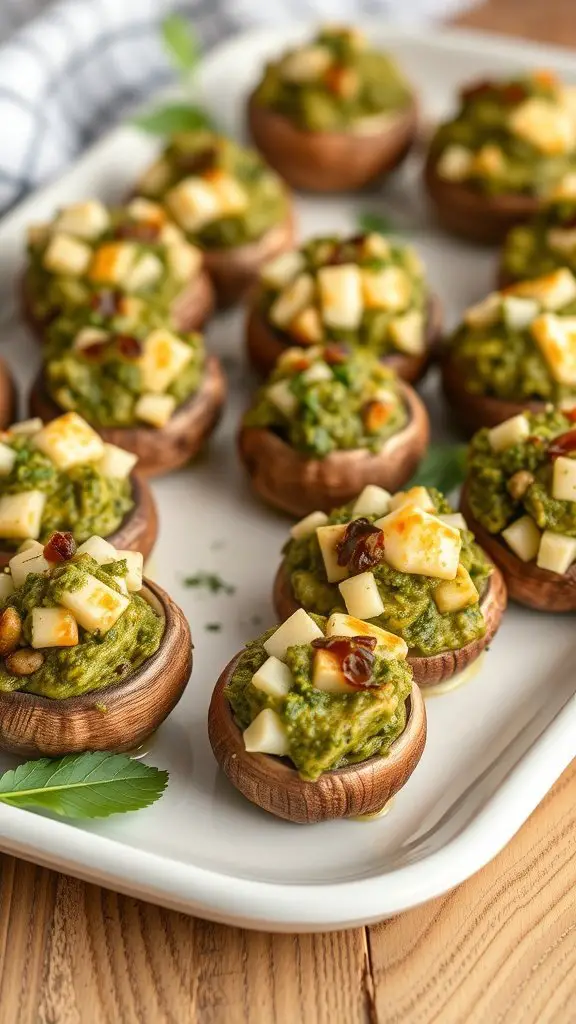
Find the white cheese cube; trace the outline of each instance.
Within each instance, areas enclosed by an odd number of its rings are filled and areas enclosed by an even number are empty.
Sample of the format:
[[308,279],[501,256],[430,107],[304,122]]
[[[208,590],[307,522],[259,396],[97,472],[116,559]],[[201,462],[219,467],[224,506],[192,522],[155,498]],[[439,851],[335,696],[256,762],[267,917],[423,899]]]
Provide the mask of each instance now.
[[561,155],[570,152],[576,145],[576,124],[569,111],[554,101],[535,96],[529,98],[514,108],[508,118],[508,125],[512,132],[541,152],[549,156]]
[[117,592],[91,575],[87,575],[85,582],[77,589],[73,591],[63,591],[60,596],[59,603],[73,613],[79,625],[88,631],[105,633],[114,625],[129,605],[129,599],[124,595]]
[[553,499],[576,502],[576,460],[562,456],[555,459],[553,468],[552,495]]
[[280,77],[288,82],[301,84],[315,81],[323,76],[333,62],[332,54],[327,47],[320,45],[309,45],[297,49],[283,57],[279,67]]
[[538,314],[539,310],[539,304],[535,299],[523,298],[512,296],[505,296],[502,301],[502,311],[504,323],[510,330],[523,330],[529,326]]
[[381,309],[393,312],[400,312],[406,308],[410,301],[412,289],[411,279],[401,267],[391,266],[379,270],[361,269],[362,297],[364,305],[367,309]]
[[424,352],[426,341],[424,315],[419,311],[413,310],[392,320],[389,325],[390,336],[398,350],[409,355],[419,355]]
[[484,300],[470,307],[465,311],[464,318],[464,323],[468,326],[474,329],[487,327],[492,325],[497,322],[501,314],[502,306],[502,296],[500,292],[492,292]]
[[56,234],[51,239],[43,257],[44,268],[53,273],[74,276],[81,276],[87,271],[92,255],[91,249],[83,243],[68,235],[62,234]]
[[460,531],[442,522],[436,517],[411,504],[399,508],[381,520],[377,524],[384,534],[385,561],[398,571],[449,580],[456,578],[462,541]]
[[413,505],[427,512],[435,514],[435,506],[426,487],[416,485],[406,491],[400,491],[391,497],[389,503],[389,509],[391,512],[406,505]]
[[126,286],[134,264],[138,251],[135,245],[129,242],[109,242],[98,247],[94,252],[88,275],[91,281],[104,284],[118,284]]
[[177,378],[193,357],[193,349],[166,328],[158,328],[150,333],[144,340],[142,354],[138,361],[141,374],[143,390],[157,394],[164,393]]
[[42,428],[34,437],[34,444],[44,454],[53,461],[59,469],[66,470],[74,466],[99,460],[104,455],[104,444],[101,438],[86,421],[75,412],[69,412],[53,420]]
[[45,545],[36,540],[31,538],[28,538],[21,542],[17,549],[18,553],[26,551],[38,554],[43,553]]
[[306,370],[301,375],[301,379],[307,384],[314,384],[334,380],[334,374],[328,365],[325,362],[319,361],[314,363]]
[[76,554],[81,555],[85,554],[90,556],[100,565],[108,564],[116,561],[119,557],[115,547],[103,538],[96,535],[93,535],[81,544],[77,549]]
[[536,318],[531,325],[531,332],[537,344],[553,378],[560,383],[572,386],[576,385],[576,317],[562,317],[548,312]]
[[190,177],[183,180],[166,194],[166,202],[173,216],[179,225],[187,232],[195,232],[210,222],[218,219],[221,215],[219,197],[209,183],[199,178]]
[[110,332],[102,329],[90,327],[83,328],[75,335],[72,348],[77,351],[81,351],[94,345],[109,341],[112,336]]
[[54,567],[43,555],[43,547],[39,550],[35,549],[20,551],[10,559],[9,565],[14,586],[17,589],[22,586],[29,574],[34,573],[42,573]]
[[373,573],[369,571],[351,577],[341,582],[339,588],[350,615],[360,619],[369,619],[381,615],[384,611],[384,605],[378,589],[377,583]]
[[82,238],[91,239],[105,231],[109,224],[109,215],[104,205],[97,199],[73,204],[63,209],[57,218],[54,227],[55,232],[59,232]]
[[331,583],[336,583],[344,579],[349,575],[347,567],[338,565],[338,559],[337,546],[343,538],[347,528],[347,524],[336,524],[317,527],[316,534],[318,542],[324,563],[327,580]]
[[389,511],[391,496],[389,492],[383,488],[376,485],[368,484],[363,490],[357,498],[352,508],[352,518],[356,518],[364,516],[377,515],[381,516],[385,514]]
[[506,163],[503,152],[499,146],[492,144],[485,144],[474,154],[471,165],[470,170],[472,174],[484,177],[498,176],[504,171]]
[[569,172],[561,178],[548,195],[549,200],[566,199],[570,200],[576,197],[576,173]]
[[243,733],[244,746],[247,752],[259,753],[280,756],[286,756],[289,752],[289,745],[287,733],[282,721],[276,712],[271,709],[263,709]]
[[39,418],[32,418],[27,420],[21,421],[10,425],[9,429],[9,433],[24,436],[32,436],[42,429],[43,425],[43,421]]
[[391,249],[389,241],[382,235],[376,232],[372,232],[365,236],[362,242],[362,255],[369,258],[384,259],[390,257]]
[[466,521],[461,513],[450,513],[448,514],[438,514],[436,517],[447,525],[460,531],[467,530],[468,528]]
[[473,159],[473,153],[467,148],[458,144],[454,144],[446,147],[440,155],[436,165],[436,172],[442,179],[453,182],[460,182],[466,179],[470,172]]
[[13,468],[16,458],[16,451],[8,445],[0,442],[0,476],[6,476],[10,474]]
[[328,516],[323,511],[316,511],[311,513],[302,519],[291,528],[290,533],[291,537],[295,540],[300,540],[312,535],[316,532],[317,528],[326,524],[328,520]]
[[247,192],[237,179],[229,173],[220,169],[215,169],[208,172],[203,176],[203,180],[208,181],[216,196],[220,217],[239,215],[248,209],[249,201]]
[[303,255],[297,248],[283,253],[264,264],[260,271],[260,278],[264,285],[273,289],[282,289],[294,279],[303,269],[305,265],[305,260]]
[[289,418],[295,413],[298,405],[298,401],[290,386],[290,382],[286,380],[280,380],[267,387],[266,394],[269,401],[284,415]]
[[138,460],[138,456],[115,445],[108,443],[104,443],[104,454],[95,467],[103,476],[120,479],[127,479],[134,468]]
[[31,613],[31,646],[36,649],[43,648],[66,647],[76,646],[79,641],[77,622],[72,614],[64,608],[44,607],[34,607]]
[[147,289],[159,281],[163,273],[163,265],[160,259],[154,253],[146,252],[141,255],[129,273],[125,281],[125,287],[131,291],[137,291]]
[[348,683],[341,668],[340,659],[331,651],[327,649],[319,649],[314,652],[312,668],[312,684],[316,689],[333,694],[350,693],[354,692],[354,687]]
[[304,351],[298,346],[294,346],[284,350],[278,358],[276,365],[277,368],[287,372],[291,375],[300,372],[304,368],[311,365],[311,361],[322,358],[323,352],[321,346],[313,346]]
[[116,559],[126,561],[127,570],[127,574],[124,578],[128,592],[131,593],[137,593],[142,589],[143,581],[144,560],[141,552],[126,550],[118,550],[116,553]]
[[264,648],[269,656],[275,656],[279,661],[284,661],[289,647],[310,644],[313,640],[323,636],[322,631],[304,609],[300,608],[289,617],[270,637],[264,644]]
[[433,590],[433,598],[440,614],[445,614],[462,610],[479,602],[479,594],[468,572],[463,566],[459,564],[457,573],[454,580],[442,582]]
[[9,572],[0,572],[0,603],[4,603],[14,592],[14,585],[11,573]]
[[540,531],[530,516],[524,515],[502,531],[501,535],[513,552],[524,562],[529,562],[536,558],[540,543]]
[[37,538],[40,533],[42,516],[46,500],[46,494],[38,490],[31,490],[13,494],[4,495],[0,499],[0,537],[11,539]]
[[170,165],[165,158],[160,157],[150,165],[144,173],[139,179],[137,185],[137,191],[149,195],[159,195],[169,183],[171,175],[171,170]]
[[305,346],[317,344],[323,340],[324,334],[324,329],[319,311],[314,307],[310,306],[302,310],[292,319],[288,325],[288,331],[293,338]]
[[407,657],[408,647],[405,641],[400,637],[380,627],[366,622],[349,614],[339,613],[333,613],[327,621],[326,630],[326,637],[339,636],[365,636],[374,637],[377,642],[378,653],[384,657],[403,660]]
[[576,228],[550,228],[546,233],[546,240],[549,247],[563,255],[571,255],[576,249]]
[[293,684],[293,678],[290,669],[276,657],[270,656],[267,660],[254,674],[251,681],[254,687],[272,697],[281,698],[285,697],[291,689]]
[[362,279],[359,267],[355,264],[344,264],[332,266],[324,266],[319,269],[317,276],[322,318],[327,326],[339,329],[353,330],[357,329],[361,321],[363,312]]
[[136,197],[128,203],[126,210],[130,218],[135,221],[164,226],[167,220],[167,214],[161,205],[148,199],[141,197]]
[[281,329],[285,329],[297,316],[303,310],[311,304],[314,294],[314,282],[312,276],[308,274],[300,274],[283,289],[270,307],[269,316],[272,323]]
[[186,282],[193,280],[200,272],[202,265],[203,257],[200,249],[185,242],[171,244],[167,250],[167,262],[170,273],[179,281]]
[[562,575],[565,574],[576,558],[576,539],[547,530],[542,533],[537,556],[537,567]]
[[160,394],[144,393],[137,401],[134,411],[137,418],[159,429],[166,425],[176,409],[176,400],[172,395],[166,394]]
[[519,414],[506,420],[497,426],[489,430],[488,434],[490,446],[494,452],[500,452],[516,444],[520,444],[526,440],[530,433],[530,426],[526,416],[522,414]]
[[517,282],[506,289],[506,296],[515,296],[534,299],[547,311],[556,311],[576,300],[576,279],[568,268],[562,267],[548,274],[529,280]]

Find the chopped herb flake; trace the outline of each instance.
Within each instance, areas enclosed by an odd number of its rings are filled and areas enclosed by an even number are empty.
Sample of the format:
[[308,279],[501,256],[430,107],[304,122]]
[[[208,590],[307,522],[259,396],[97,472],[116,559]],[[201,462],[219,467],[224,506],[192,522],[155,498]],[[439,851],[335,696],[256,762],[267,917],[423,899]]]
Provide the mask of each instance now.
[[189,588],[204,589],[213,594],[223,593],[230,595],[235,593],[236,588],[221,578],[218,574],[202,571],[200,571],[193,576],[189,576],[184,579],[184,585]]
[[206,631],[215,633],[220,632],[222,628],[222,624],[218,622],[210,622],[205,624],[205,629]]

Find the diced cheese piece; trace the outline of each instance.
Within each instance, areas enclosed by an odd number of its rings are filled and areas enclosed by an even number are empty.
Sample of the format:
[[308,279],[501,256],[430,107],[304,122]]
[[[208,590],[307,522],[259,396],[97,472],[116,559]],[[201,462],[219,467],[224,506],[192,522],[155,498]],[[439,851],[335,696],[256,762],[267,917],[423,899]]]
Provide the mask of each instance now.
[[181,229],[181,228],[171,221],[167,221],[163,226],[160,232],[159,241],[163,244],[167,246],[179,245],[185,239],[185,235]]
[[362,256],[371,258],[385,259],[390,256],[391,249],[389,241],[382,235],[376,232],[372,232],[365,236],[362,242]]
[[361,269],[362,295],[364,306],[368,309],[383,309],[392,312],[399,312],[405,309],[411,300],[412,284],[410,278],[402,268],[395,266],[391,266],[379,270]]
[[437,517],[439,519],[447,525],[462,531],[468,529],[466,521],[461,513],[450,513],[448,514],[438,514]]
[[287,328],[290,323],[312,302],[314,294],[314,282],[312,276],[308,274],[300,274],[283,289],[270,307],[269,315],[271,322],[282,329]]
[[46,499],[46,494],[38,490],[31,490],[13,494],[4,495],[0,499],[0,537],[11,539],[37,538],[40,533],[42,516]]
[[270,656],[267,660],[254,674],[251,681],[254,687],[272,697],[281,698],[285,697],[289,692],[293,685],[293,678],[290,669],[276,657]]
[[505,296],[502,301],[502,312],[504,323],[507,327],[513,330],[522,330],[528,328],[539,312],[539,304],[535,299],[523,298],[512,296]]
[[2,572],[0,575],[0,603],[4,603],[14,592],[14,585],[11,573],[9,572]]
[[312,684],[316,689],[333,694],[354,692],[354,687],[347,682],[341,667],[340,659],[331,651],[327,649],[319,649],[314,652],[312,667]]
[[295,346],[284,350],[279,356],[276,364],[277,368],[284,370],[291,374],[300,372],[311,365],[312,361],[322,358],[323,352],[321,346],[312,346],[304,352],[301,346]]
[[86,554],[90,556],[100,565],[108,564],[117,560],[119,557],[115,547],[103,538],[96,535],[93,535],[81,544],[77,549],[76,554],[81,555]]
[[32,436],[42,429],[43,425],[43,421],[39,418],[32,418],[12,424],[9,428],[9,433],[24,436]]
[[573,253],[576,248],[576,228],[562,228],[556,227],[549,229],[546,233],[546,240],[549,247],[564,255]]
[[314,345],[322,341],[324,334],[323,326],[319,311],[314,307],[310,306],[300,311],[290,322],[288,326],[288,331],[290,335],[302,344],[307,345]]
[[290,387],[290,382],[286,380],[280,380],[267,387],[266,392],[267,397],[272,404],[284,415],[291,417],[296,410],[298,403],[297,399]]
[[15,588],[21,587],[30,573],[42,573],[53,567],[51,563],[43,556],[43,548],[40,550],[32,549],[20,551],[10,559],[9,566],[12,576],[13,583]]
[[162,157],[153,162],[138,181],[137,190],[147,195],[159,195],[169,183],[171,175],[171,170],[170,165],[167,160]]
[[145,252],[137,261],[128,275],[125,281],[125,286],[131,291],[137,291],[149,288],[154,284],[158,282],[163,273],[163,265],[160,259],[154,254],[150,252]]
[[289,617],[269,638],[263,645],[267,654],[284,661],[289,647],[309,644],[314,640],[323,636],[322,631],[304,609],[300,608]]
[[112,337],[110,332],[99,328],[85,327],[80,330],[74,338],[73,345],[73,350],[80,351],[93,345],[108,341]]
[[59,597],[59,604],[71,611],[80,626],[90,632],[97,631],[103,633],[107,632],[117,621],[129,605],[129,599],[89,574],[82,586],[72,591],[62,591]]
[[576,539],[569,536],[558,534],[546,529],[542,534],[537,556],[537,567],[562,575],[565,574],[576,558]]
[[392,320],[389,325],[390,336],[397,349],[410,355],[421,355],[424,351],[426,342],[425,337],[425,325],[423,313],[417,310],[413,310]]
[[505,160],[503,152],[499,146],[492,144],[485,144],[474,154],[470,168],[470,174],[477,175],[484,177],[498,176],[502,173],[505,167]]
[[326,524],[328,520],[326,513],[321,511],[315,511],[306,516],[292,527],[290,531],[291,537],[295,540],[300,540],[312,535],[316,532],[317,528]]
[[313,363],[309,368],[302,373],[301,378],[307,384],[311,384],[334,380],[334,374],[328,365],[324,361],[319,361]]
[[362,277],[358,266],[352,263],[332,266],[325,266],[318,269],[317,277],[322,315],[322,319],[327,326],[339,329],[355,330],[359,325],[363,315]]
[[459,182],[465,180],[470,173],[473,161],[473,154],[471,150],[459,144],[454,144],[446,147],[440,155],[436,165],[436,172],[440,178],[453,182]]
[[54,231],[82,238],[91,239],[105,231],[109,223],[109,215],[104,205],[98,199],[73,204],[63,209],[60,213],[54,226]]
[[576,502],[576,460],[562,456],[555,459],[553,468],[552,495],[553,499]]
[[0,442],[0,476],[6,476],[10,474],[14,465],[16,458],[16,451],[8,445]]
[[178,377],[193,356],[193,349],[166,328],[158,328],[150,333],[144,340],[142,354],[138,361],[140,370],[143,390],[157,394],[164,393]]
[[177,223],[186,231],[193,232],[221,216],[220,203],[218,195],[208,182],[198,178],[191,177],[183,180],[166,194],[166,202]]
[[138,456],[115,445],[108,443],[104,443],[104,453],[102,457],[98,462],[96,467],[103,476],[119,479],[126,479],[130,474],[134,468],[138,460]]
[[384,534],[385,561],[398,571],[449,580],[456,578],[462,541],[460,531],[442,522],[438,518],[412,504],[399,507],[377,523]]
[[30,538],[25,539],[18,547],[18,553],[25,551],[37,553],[43,553],[44,549],[44,545],[37,540]]
[[64,608],[44,607],[34,607],[31,613],[31,646],[36,649],[43,648],[66,647],[76,646],[79,641],[77,622],[72,614]]
[[519,297],[536,299],[545,310],[555,311],[567,305],[576,299],[576,278],[568,268],[562,267],[550,273],[530,280],[518,282],[506,288],[505,296],[513,295]]
[[405,491],[399,491],[390,498],[389,505],[389,510],[394,511],[399,508],[406,505],[413,505],[430,513],[435,514],[435,507],[428,490],[422,486],[415,486]]
[[116,557],[119,560],[125,560],[127,568],[127,574],[124,578],[129,593],[137,593],[142,589],[143,579],[144,560],[141,552],[128,550],[117,550]]
[[281,289],[294,279],[303,269],[305,265],[305,259],[302,253],[297,249],[293,249],[279,255],[264,264],[260,271],[260,278],[264,285],[274,289]]
[[274,710],[267,708],[260,712],[243,733],[243,738],[246,751],[249,752],[280,756],[286,756],[289,752],[289,744],[286,729],[279,716]]
[[338,561],[337,546],[343,538],[348,524],[334,524],[330,525],[321,526],[316,529],[316,535],[324,563],[327,580],[331,583],[335,583],[345,579],[348,575],[348,571],[346,566],[339,566]]
[[160,394],[146,393],[141,395],[136,404],[134,410],[136,416],[141,420],[159,429],[166,425],[176,409],[176,400],[174,396],[167,394]]
[[362,491],[357,498],[352,508],[352,518],[355,518],[368,515],[376,515],[381,516],[385,514],[389,511],[391,496],[389,492],[383,488],[369,483]]
[[164,226],[167,220],[167,215],[163,207],[158,203],[154,202],[142,197],[136,197],[128,203],[126,209],[130,218],[135,221]]
[[552,202],[559,199],[571,199],[576,198],[576,173],[572,172],[567,172],[548,194],[547,197]]
[[560,383],[572,386],[576,384],[576,317],[561,317],[551,313],[546,313],[536,318],[531,325],[531,332],[547,364],[553,378]]
[[508,125],[512,132],[544,154],[552,156],[565,154],[576,146],[576,129],[575,122],[569,111],[557,103],[540,97],[534,96],[515,107],[508,118]]
[[98,247],[94,253],[88,275],[92,282],[107,284],[127,284],[137,253],[137,249],[131,242],[109,242]]
[[203,181],[208,181],[216,196],[218,204],[219,216],[232,216],[240,214],[247,210],[249,203],[248,195],[245,189],[234,176],[219,168],[215,168],[203,173]]
[[381,615],[384,611],[384,605],[378,589],[377,583],[373,573],[369,571],[351,577],[341,582],[339,588],[350,615],[360,619],[369,619]]
[[333,613],[327,621],[326,630],[326,637],[339,636],[367,636],[376,638],[379,655],[404,661],[407,656],[408,647],[405,641],[400,637],[380,627],[366,622],[349,614],[339,613]]
[[42,428],[34,437],[34,445],[54,462],[59,469],[65,470],[80,464],[93,462],[101,459],[104,453],[104,444],[101,438],[86,421],[75,412],[69,412],[53,420]]
[[167,260],[169,271],[178,281],[185,282],[192,280],[199,274],[202,266],[203,257],[200,249],[183,241],[183,242],[170,245],[167,250]]
[[494,452],[499,452],[514,445],[524,442],[528,437],[530,433],[530,426],[525,414],[519,414],[504,421],[497,426],[489,430],[488,435],[490,446]]
[[81,276],[87,271],[92,255],[91,249],[83,243],[68,235],[62,234],[56,234],[51,239],[43,257],[44,268],[53,273],[74,276]]
[[520,518],[503,530],[501,535],[513,552],[524,562],[532,561],[536,557],[540,543],[540,531],[530,516],[526,515]]
[[433,591],[433,597],[438,610],[442,614],[459,611],[479,602],[479,594],[468,572],[463,566],[459,564],[456,579],[440,583]]
[[333,61],[330,50],[326,47],[319,45],[310,45],[298,49],[284,56],[279,67],[280,76],[286,81],[300,84],[317,80],[329,69]]
[[502,305],[502,295],[498,292],[493,292],[480,302],[468,308],[465,312],[464,317],[464,321],[467,326],[474,328],[482,328],[490,326],[498,321],[501,313]]

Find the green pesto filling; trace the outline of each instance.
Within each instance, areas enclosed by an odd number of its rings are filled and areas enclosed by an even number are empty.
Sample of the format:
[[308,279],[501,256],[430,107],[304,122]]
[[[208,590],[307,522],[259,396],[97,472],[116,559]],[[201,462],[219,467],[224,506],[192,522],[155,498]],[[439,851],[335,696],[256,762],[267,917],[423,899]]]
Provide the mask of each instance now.
[[[310,457],[322,458],[334,451],[360,449],[377,452],[388,438],[403,428],[408,418],[395,375],[369,352],[355,351],[346,354],[345,361],[330,366],[323,360],[321,348],[318,359],[310,365],[323,368],[329,375],[329,379],[308,383],[305,376],[311,367],[293,373],[288,366],[277,367],[266,384],[258,391],[253,405],[244,418],[244,425],[272,430],[294,449]],[[289,416],[280,410],[269,397],[269,385],[285,380],[295,401],[293,410]],[[372,416],[382,406],[382,420],[373,421]],[[306,363],[306,351],[302,360]]]
[[246,211],[212,220],[194,232],[187,232],[188,240],[206,250],[234,248],[259,239],[271,229],[285,221],[289,213],[289,198],[280,178],[268,168],[256,152],[239,146],[230,140],[210,133],[198,132],[177,134],[173,137],[161,157],[167,166],[167,178],[160,189],[150,189],[140,185],[140,193],[163,203],[167,192],[188,177],[208,175],[216,169],[231,175],[247,194],[248,200]]
[[[529,224],[517,226],[509,232],[503,247],[501,264],[507,278],[511,280],[522,280],[547,274],[561,267],[568,267],[576,274],[576,199],[572,200],[563,199],[543,206],[535,218]],[[559,242],[554,234],[557,230],[573,232],[573,239]]]
[[363,119],[387,113],[395,114],[405,109],[411,100],[411,91],[395,62],[389,55],[370,48],[359,41],[356,35],[345,30],[340,32],[326,30],[320,32],[310,45],[321,47],[327,51],[331,59],[326,71],[311,81],[301,82],[287,81],[283,75],[284,61],[293,54],[293,50],[278,61],[267,64],[263,78],[255,93],[256,102],[281,114],[305,131],[326,132],[350,128]]
[[[251,682],[252,676],[269,657],[262,645],[275,630],[271,630],[247,645],[225,691],[238,725],[245,730],[262,710],[270,708],[279,715],[288,733],[289,756],[303,779],[315,780],[324,772],[362,761],[376,755],[385,756],[393,742],[404,730],[406,722],[406,701],[410,694],[412,679],[410,669],[406,662],[376,656],[371,688],[348,694],[331,694],[316,689],[312,684],[312,664],[313,650],[309,644],[289,647],[285,660],[293,676],[294,684],[287,696],[280,698],[270,696],[255,688]],[[318,623],[322,629],[326,622],[317,617]]]
[[438,128],[431,142],[431,156],[437,160],[448,146],[458,145],[477,153],[483,146],[495,146],[500,149],[503,159],[501,167],[488,173],[479,170],[466,177],[466,185],[486,195],[522,194],[539,196],[547,193],[569,172],[576,167],[576,150],[556,155],[548,155],[514,133],[509,126],[509,119],[516,107],[533,97],[558,102],[558,83],[529,76],[523,76],[505,81],[481,83],[479,91],[461,97],[461,105],[457,115]]
[[[139,421],[135,412],[135,406],[143,391],[138,358],[128,358],[120,353],[114,335],[109,345],[95,355],[87,355],[82,351],[68,347],[70,338],[67,326],[56,321],[50,330],[45,355],[45,383],[49,394],[62,410],[75,411],[96,427],[127,427],[136,425]],[[178,406],[198,391],[204,374],[205,354],[201,335],[194,333],[182,334],[176,336],[190,346],[194,355],[164,393],[174,396]]]
[[[42,516],[40,540],[45,542],[54,531],[70,531],[79,543],[94,535],[106,537],[114,532],[134,506],[131,480],[104,476],[94,464],[78,465],[64,471],[57,468],[51,460],[35,448],[30,438],[13,434],[3,442],[16,452],[16,460],[9,474],[0,476],[0,497],[32,490],[39,490],[47,495]],[[16,546],[17,542],[2,539],[2,547]]]
[[[79,644],[74,647],[45,649],[43,665],[26,679],[9,674],[4,661],[0,658],[0,692],[19,690],[55,699],[62,699],[100,690],[123,681],[158,650],[164,630],[164,622],[143,598],[133,594],[126,609],[112,628],[102,635],[88,632],[79,627]],[[89,555],[83,555],[76,561],[68,562],[44,574],[30,574],[23,585],[7,600],[6,605],[15,608],[23,620],[23,640],[30,642],[32,608],[57,606],[62,592],[81,588],[89,573],[116,591],[120,590],[117,579],[126,573],[126,562],[119,562],[100,567]]]
[[[485,622],[479,603],[457,612],[439,613],[433,598],[434,590],[442,581],[437,578],[399,572],[383,561],[372,568],[385,611],[369,621],[405,639],[412,655],[431,656],[446,650],[455,650],[485,634]],[[328,582],[317,538],[314,534],[300,540],[289,540],[284,549],[285,565],[296,600],[309,612],[326,615],[336,611],[346,612],[345,605],[337,585]],[[459,561],[469,573],[480,597],[491,571],[491,565],[469,531],[461,531],[462,545]],[[333,511],[328,518],[328,524],[345,523],[352,519],[352,503]],[[438,514],[450,513],[452,508],[439,492],[428,489]],[[366,516],[373,523],[379,516]]]
[[[422,351],[425,346],[425,336],[429,299],[429,291],[424,277],[422,264],[412,247],[378,236],[378,243],[384,255],[375,256],[367,252],[366,236],[349,239],[343,239],[337,236],[326,236],[313,239],[299,249],[305,261],[301,273],[310,274],[316,283],[318,271],[333,262],[355,264],[364,270],[377,272],[390,268],[397,268],[403,272],[405,285],[405,302],[398,308],[390,309],[364,308],[358,328],[354,330],[338,328],[326,323],[322,324],[323,340],[341,342],[369,349],[382,357],[402,350],[395,337],[395,324],[398,319],[414,312],[421,315]],[[261,279],[259,298],[262,315],[270,322],[270,310],[282,289],[270,287]],[[286,343],[300,343],[297,336],[290,334],[290,330],[281,331],[274,324],[270,325]],[[316,284],[313,306],[321,311],[318,289]]]
[[[575,425],[558,410],[549,409],[538,415],[524,413],[530,424],[530,434],[527,440],[495,453],[491,448],[488,429],[482,429],[472,439],[468,454],[469,471],[467,482],[467,496],[474,516],[491,534],[499,533],[513,521],[524,515],[529,515],[540,529],[576,537],[576,503],[552,498],[552,485],[553,461],[548,454],[549,441],[573,429]],[[509,489],[511,479],[521,471],[527,471],[533,479],[521,497],[514,497]],[[567,452],[565,457],[574,458],[576,454]]]

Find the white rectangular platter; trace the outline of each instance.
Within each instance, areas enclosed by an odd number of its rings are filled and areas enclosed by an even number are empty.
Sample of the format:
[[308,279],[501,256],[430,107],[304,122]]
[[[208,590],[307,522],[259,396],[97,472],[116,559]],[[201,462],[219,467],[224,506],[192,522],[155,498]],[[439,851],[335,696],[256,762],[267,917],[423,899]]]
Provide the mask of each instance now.
[[[480,868],[511,838],[576,752],[575,649],[573,618],[535,614],[513,607],[479,669],[460,689],[428,699],[429,738],[422,762],[385,817],[371,822],[348,821],[304,827],[274,819],[245,801],[218,772],[207,740],[206,717],[211,691],[223,665],[248,639],[273,623],[271,584],[289,522],[262,507],[251,495],[235,455],[234,436],[240,413],[254,386],[243,357],[241,312],[217,318],[208,330],[208,345],[223,357],[230,380],[231,397],[224,421],[204,457],[192,467],[154,483],[162,527],[150,571],[186,610],[195,640],[193,677],[184,699],[150,744],[145,760],[170,771],[170,786],[161,801],[149,810],[86,825],[73,825],[12,808],[0,807],[0,849],[125,892],[214,920],[270,930],[313,931],[352,926],[385,918],[444,892]],[[377,195],[297,200],[301,236],[321,231],[356,230],[359,210],[385,210],[420,249],[451,326],[463,308],[492,287],[495,254],[474,249],[436,233],[420,195],[418,158]],[[427,120],[449,111],[454,88],[470,77],[549,65],[570,78],[576,77],[576,58],[561,51],[453,31],[412,33],[373,23],[366,26],[373,41],[394,51],[421,94]],[[0,225],[0,276],[6,305],[13,297],[13,281],[22,263],[25,224],[48,217],[58,205],[94,194],[110,200],[122,197],[151,155],[155,144],[128,126],[114,132],[90,151],[65,177],[28,200]],[[213,52],[204,62],[200,81],[204,99],[225,131],[242,133],[242,102],[267,56],[279,52],[298,31],[248,33]],[[0,350],[16,373],[24,397],[38,362],[37,345],[15,319],[3,328]],[[219,573],[236,588],[234,594],[212,596],[183,586],[183,577],[203,569]],[[429,380],[424,391],[439,435],[444,429],[437,381]],[[223,622],[222,632],[208,632],[207,623]],[[11,766],[10,758],[0,757],[0,769]]]

